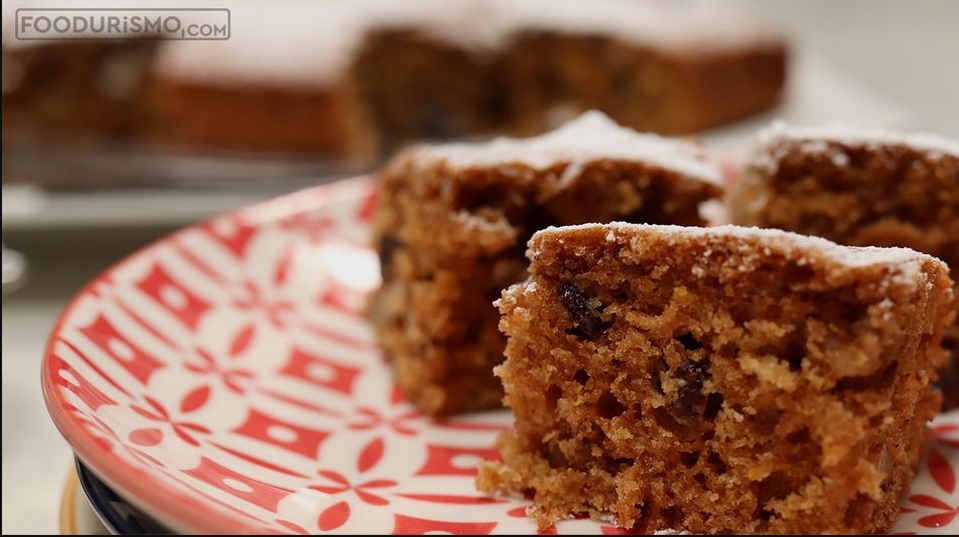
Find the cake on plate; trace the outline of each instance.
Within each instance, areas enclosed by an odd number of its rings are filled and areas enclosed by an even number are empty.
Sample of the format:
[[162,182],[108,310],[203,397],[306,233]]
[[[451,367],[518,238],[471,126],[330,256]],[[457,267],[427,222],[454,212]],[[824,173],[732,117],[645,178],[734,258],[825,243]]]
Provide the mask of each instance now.
[[497,328],[499,316],[492,304],[504,288],[526,277],[525,243],[534,232],[548,226],[612,220],[689,225],[704,224],[699,206],[722,195],[719,173],[703,157],[698,148],[683,141],[631,131],[594,110],[543,136],[523,139],[502,138],[486,143],[458,143],[414,146],[398,154],[379,171],[378,204],[373,224],[373,243],[378,248],[384,281],[371,302],[372,319],[381,346],[410,402],[433,417],[501,405],[502,387],[491,371],[503,359],[504,338]]
[[[777,228],[822,237],[844,244],[909,247],[938,257],[949,265],[953,280],[959,280],[959,143],[936,136],[918,133],[903,133],[838,124],[802,128],[775,123],[759,133],[754,147],[745,164],[745,171],[730,192],[728,206],[732,224]],[[947,408],[959,407],[959,325],[958,321],[947,333],[945,344],[953,355],[942,378]]]
[[931,385],[945,356],[939,342],[954,313],[952,283],[944,262],[905,248],[845,247],[823,239],[779,231],[734,226],[700,227],[613,223],[549,228],[534,234],[528,245],[529,278],[505,290],[498,304],[507,341],[505,362],[494,370],[505,386],[505,401],[515,415],[515,428],[500,436],[501,462],[482,463],[477,488],[491,494],[522,494],[533,499],[531,514],[544,530],[555,521],[582,513],[605,518],[637,531],[684,530],[696,533],[867,533],[888,531],[898,516],[897,500],[907,489],[926,441],[926,424],[938,411],[942,397]]

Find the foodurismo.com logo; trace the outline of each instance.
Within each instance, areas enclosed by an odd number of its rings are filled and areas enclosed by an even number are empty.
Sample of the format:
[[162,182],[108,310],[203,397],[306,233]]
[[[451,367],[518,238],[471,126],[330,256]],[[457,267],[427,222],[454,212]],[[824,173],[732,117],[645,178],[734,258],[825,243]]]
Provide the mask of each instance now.
[[223,40],[230,39],[230,10],[223,8],[157,9],[59,9],[26,8],[15,10],[15,37],[20,40],[107,39],[125,39],[133,37],[152,39]]

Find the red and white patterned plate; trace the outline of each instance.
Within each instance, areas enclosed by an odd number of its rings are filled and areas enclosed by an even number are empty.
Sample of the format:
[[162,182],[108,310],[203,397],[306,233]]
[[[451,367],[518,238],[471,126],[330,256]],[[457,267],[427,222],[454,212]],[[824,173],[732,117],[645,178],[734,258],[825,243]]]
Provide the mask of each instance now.
[[[359,178],[298,192],[228,214],[173,234],[137,253],[95,279],[71,302],[51,336],[42,370],[43,391],[52,418],[80,458],[122,496],[174,530],[205,533],[318,532],[367,533],[535,533],[535,525],[524,516],[525,501],[486,498],[476,492],[473,482],[477,460],[496,457],[493,440],[512,421],[508,410],[482,413],[436,425],[413,410],[394,386],[362,314],[365,293],[379,284],[376,254],[366,246],[374,196],[370,178]],[[957,533],[959,529],[959,413],[939,418],[927,458],[907,500],[896,531]],[[616,533],[620,530],[589,520],[569,520],[555,526],[559,533]]]

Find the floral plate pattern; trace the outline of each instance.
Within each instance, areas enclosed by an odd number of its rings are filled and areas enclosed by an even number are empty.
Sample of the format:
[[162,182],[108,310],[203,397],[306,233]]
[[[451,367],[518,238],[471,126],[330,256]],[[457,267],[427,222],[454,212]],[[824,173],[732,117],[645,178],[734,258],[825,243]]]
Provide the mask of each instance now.
[[[177,531],[227,534],[254,533],[536,533],[535,524],[525,516],[525,500],[483,497],[472,485],[478,460],[497,458],[493,440],[512,421],[508,411],[492,411],[435,424],[411,408],[394,386],[363,315],[365,295],[380,283],[376,254],[367,246],[370,220],[375,201],[373,180],[361,177],[300,191],[233,212],[179,231],[138,252],[92,281],[68,306],[51,335],[41,374],[48,411],[80,459],[118,494],[166,526]],[[959,529],[959,412],[941,416],[933,425],[933,440],[894,531],[905,533],[957,533]],[[561,533],[622,533],[619,529],[589,519],[559,522],[551,531]]]

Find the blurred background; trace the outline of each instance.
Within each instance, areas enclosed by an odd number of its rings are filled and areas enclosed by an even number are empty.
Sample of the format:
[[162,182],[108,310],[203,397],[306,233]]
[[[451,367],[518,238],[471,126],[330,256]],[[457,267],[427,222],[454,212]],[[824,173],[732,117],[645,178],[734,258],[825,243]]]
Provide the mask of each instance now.
[[[4,245],[20,255],[3,259],[2,371],[3,375],[2,533],[54,533],[57,529],[57,510],[63,484],[73,464],[71,452],[50,421],[40,393],[39,369],[47,336],[67,301],[88,281],[121,258],[164,235],[201,219],[286,192],[371,169],[370,161],[352,159],[366,148],[360,135],[354,147],[335,149],[347,157],[336,159],[300,151],[294,156],[275,156],[275,151],[264,151],[270,158],[249,159],[244,153],[175,152],[171,154],[107,150],[19,141],[7,127],[16,118],[7,105],[13,79],[24,76],[38,59],[18,57],[7,32],[11,11],[4,5],[4,113],[2,218]],[[693,133],[733,160],[746,149],[752,133],[776,117],[808,125],[837,120],[864,125],[933,133],[959,139],[959,2],[948,0],[846,0],[838,3],[825,0],[719,0],[708,3],[726,13],[740,12],[781,29],[789,51],[783,100],[775,107]],[[69,76],[20,98],[29,105],[31,97],[47,90],[59,103],[72,100]],[[55,68],[67,72],[101,53],[94,50],[79,59],[68,55],[54,59]],[[213,99],[206,104],[227,113],[244,104]],[[247,37],[235,17],[231,44],[241,47]],[[124,138],[122,120],[102,127]],[[100,113],[78,121],[87,126],[103,118]],[[382,130],[395,134],[401,127],[383,124]],[[309,119],[319,124],[333,119],[317,116]],[[190,69],[190,61],[180,61],[180,69]],[[291,97],[289,107],[303,106]],[[182,54],[197,57],[187,46]],[[426,134],[445,134],[442,128]],[[40,130],[41,142],[49,138]]]

